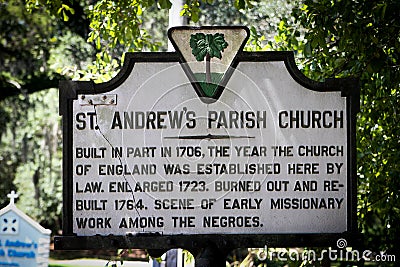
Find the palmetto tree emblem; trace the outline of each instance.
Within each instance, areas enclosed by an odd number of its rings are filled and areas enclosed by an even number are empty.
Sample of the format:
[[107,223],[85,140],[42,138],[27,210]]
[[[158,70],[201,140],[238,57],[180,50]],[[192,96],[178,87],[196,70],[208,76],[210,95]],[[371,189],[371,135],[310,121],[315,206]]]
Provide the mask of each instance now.
[[204,26],[202,27],[174,27],[169,29],[168,36],[175,49],[180,59],[181,65],[191,84],[202,102],[207,103],[213,103],[218,100],[225,88],[229,80],[233,74],[238,62],[237,55],[242,51],[250,33],[247,27],[239,26]]
[[220,33],[211,34],[197,33],[191,35],[190,42],[190,46],[192,49],[192,53],[195,57],[197,61],[203,61],[205,58],[205,66],[206,72],[205,77],[206,82],[209,83],[213,82],[211,75],[211,58],[215,57],[221,60],[224,49],[228,47],[228,43],[224,40],[224,34]]

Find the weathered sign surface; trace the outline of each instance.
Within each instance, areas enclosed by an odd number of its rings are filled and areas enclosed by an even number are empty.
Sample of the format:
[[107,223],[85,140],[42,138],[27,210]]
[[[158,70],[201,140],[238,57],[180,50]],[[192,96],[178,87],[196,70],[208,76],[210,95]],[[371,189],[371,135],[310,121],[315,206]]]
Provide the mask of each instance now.
[[7,195],[11,200],[9,205],[0,210],[0,266],[27,267],[44,267],[48,265],[50,238],[51,231],[42,227],[36,222],[25,214],[15,206],[14,199],[18,196],[14,191]]
[[[62,82],[60,90],[60,109],[64,125],[64,236],[56,239],[56,247],[98,247],[99,240],[106,242],[112,234],[114,244],[100,246],[124,246],[127,237],[148,236],[171,237],[175,243],[151,245],[155,248],[185,246],[187,238],[206,237],[221,237],[232,240],[237,236],[258,237],[256,244],[278,240],[285,236],[323,236],[332,237],[354,231],[355,145],[354,126],[358,103],[357,87],[353,80],[335,79],[320,83],[305,78],[297,69],[291,52],[248,53],[241,51],[249,33],[245,27],[227,28],[172,28],[169,35],[178,52],[174,53],[135,53],[126,55],[124,69],[111,81],[100,85],[87,82]],[[92,243],[64,242],[72,234],[76,240],[98,240]],[[252,242],[241,241],[245,246]]]

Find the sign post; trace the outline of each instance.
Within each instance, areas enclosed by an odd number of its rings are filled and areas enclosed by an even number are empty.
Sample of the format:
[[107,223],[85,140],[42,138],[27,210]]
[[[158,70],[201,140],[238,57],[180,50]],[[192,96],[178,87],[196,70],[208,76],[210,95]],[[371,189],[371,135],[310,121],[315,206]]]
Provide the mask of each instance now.
[[308,246],[329,245],[340,237],[350,238],[356,231],[356,182],[355,117],[359,107],[358,83],[352,79],[330,79],[323,82],[315,82],[303,76],[296,66],[292,52],[243,52],[248,36],[248,29],[244,27],[178,27],[170,29],[169,36],[177,52],[165,53],[127,53],[122,71],[108,83],[62,81],[60,85],[60,113],[63,118],[63,138],[64,212],[63,235],[55,238],[55,249],[142,248],[164,251],[171,248],[181,247],[194,251],[210,246],[222,251],[240,247],[287,246]]

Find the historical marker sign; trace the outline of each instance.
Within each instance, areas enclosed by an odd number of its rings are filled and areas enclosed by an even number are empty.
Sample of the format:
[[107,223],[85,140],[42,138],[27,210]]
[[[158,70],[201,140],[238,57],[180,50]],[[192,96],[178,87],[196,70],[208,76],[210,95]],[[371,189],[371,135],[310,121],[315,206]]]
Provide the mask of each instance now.
[[243,27],[207,28],[171,28],[169,35],[178,52],[172,53],[135,53],[126,55],[124,68],[112,81],[102,84],[87,82],[62,82],[60,89],[60,109],[64,126],[64,236],[56,238],[56,248],[139,247],[163,249],[176,246],[196,247],[191,240],[230,241],[232,246],[247,246],[271,244],[318,244],[355,231],[355,117],[359,101],[356,82],[346,79],[332,79],[320,84],[306,78],[297,70],[292,52],[265,52],[251,53],[242,51],[249,30]]

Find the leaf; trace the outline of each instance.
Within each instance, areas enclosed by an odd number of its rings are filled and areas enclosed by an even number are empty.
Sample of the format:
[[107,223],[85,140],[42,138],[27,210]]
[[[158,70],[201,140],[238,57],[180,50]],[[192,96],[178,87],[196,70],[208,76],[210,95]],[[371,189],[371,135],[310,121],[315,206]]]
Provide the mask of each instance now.
[[158,2],[162,10],[163,9],[170,9],[172,7],[172,3],[168,0],[159,0]]
[[95,41],[96,43],[96,49],[100,50],[101,46],[101,38],[99,37],[97,37]]
[[245,0],[235,0],[234,5],[236,9],[245,9]]
[[[218,52],[222,52],[224,51],[224,49],[228,47],[228,43],[226,42],[224,38],[224,34],[219,33],[215,33],[212,39],[212,47],[215,48],[215,51],[218,50]],[[220,58],[221,58],[221,56],[217,57]],[[222,53],[218,53],[220,54]]]
[[75,14],[75,10],[67,5],[63,4],[62,3],[62,7],[66,10],[68,10],[71,14]]
[[312,52],[312,50],[310,42],[307,42],[304,47],[304,54],[307,56],[311,56]]
[[203,61],[205,56],[208,52],[208,45],[206,41],[206,35],[203,33],[195,33],[197,34],[192,34],[190,40],[190,46],[192,49],[192,53],[195,57],[197,61]]
[[69,18],[65,11],[63,10],[62,12],[63,16],[63,20],[66,21],[70,20],[69,19]]
[[196,12],[193,10],[192,9],[191,18],[193,22],[198,22],[199,20],[199,12]]

